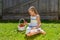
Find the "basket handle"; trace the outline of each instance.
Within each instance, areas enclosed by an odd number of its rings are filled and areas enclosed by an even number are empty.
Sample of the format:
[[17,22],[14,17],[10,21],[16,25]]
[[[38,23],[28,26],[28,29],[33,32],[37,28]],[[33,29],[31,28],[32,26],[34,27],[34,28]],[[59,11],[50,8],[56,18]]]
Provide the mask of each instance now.
[[19,19],[19,24],[21,20],[25,21],[24,18],[20,18],[22,19]]

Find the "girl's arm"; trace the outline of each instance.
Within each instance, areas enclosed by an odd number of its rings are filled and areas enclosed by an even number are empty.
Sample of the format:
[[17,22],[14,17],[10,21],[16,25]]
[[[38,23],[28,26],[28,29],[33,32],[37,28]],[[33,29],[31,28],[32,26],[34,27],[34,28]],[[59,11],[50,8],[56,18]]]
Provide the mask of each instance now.
[[28,24],[27,21],[24,21],[24,24],[27,25]]
[[41,23],[40,16],[37,16],[37,20],[38,24],[37,27],[40,27],[41,25]]

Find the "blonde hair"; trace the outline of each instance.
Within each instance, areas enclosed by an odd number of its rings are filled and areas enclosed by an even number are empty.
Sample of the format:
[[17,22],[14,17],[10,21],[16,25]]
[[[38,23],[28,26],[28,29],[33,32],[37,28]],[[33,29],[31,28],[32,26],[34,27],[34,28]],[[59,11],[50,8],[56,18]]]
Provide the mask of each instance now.
[[31,10],[35,12],[35,14],[38,14],[38,12],[34,6],[31,6],[28,10],[28,11]]

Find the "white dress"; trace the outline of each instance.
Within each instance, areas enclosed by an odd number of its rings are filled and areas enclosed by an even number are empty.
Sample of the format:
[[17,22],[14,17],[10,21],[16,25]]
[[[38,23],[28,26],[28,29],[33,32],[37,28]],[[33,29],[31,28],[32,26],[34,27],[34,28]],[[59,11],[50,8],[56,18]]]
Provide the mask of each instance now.
[[[26,30],[26,34],[30,32],[32,30],[30,29],[37,26],[37,20],[36,19],[38,18],[36,17],[40,15],[35,15],[37,16],[33,16],[29,17],[31,18],[31,21],[29,25]],[[37,29],[41,30],[43,29],[39,28]]]

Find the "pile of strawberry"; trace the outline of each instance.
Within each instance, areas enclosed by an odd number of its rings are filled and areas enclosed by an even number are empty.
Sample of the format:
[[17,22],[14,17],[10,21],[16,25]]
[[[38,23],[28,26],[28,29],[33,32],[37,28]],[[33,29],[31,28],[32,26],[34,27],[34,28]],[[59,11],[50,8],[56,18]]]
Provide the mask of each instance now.
[[20,27],[24,27],[25,26],[24,23],[22,23],[18,26]]

